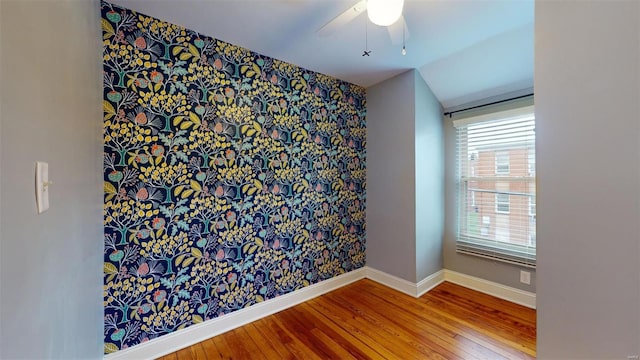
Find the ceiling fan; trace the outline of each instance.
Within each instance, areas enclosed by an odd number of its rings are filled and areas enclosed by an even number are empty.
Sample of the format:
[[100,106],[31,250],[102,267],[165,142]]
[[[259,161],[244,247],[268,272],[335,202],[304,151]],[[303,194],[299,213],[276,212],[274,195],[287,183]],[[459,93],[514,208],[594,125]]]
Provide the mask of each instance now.
[[[372,15],[372,9],[367,7],[375,3],[389,3],[395,1],[381,0],[361,0],[356,3],[337,16],[316,31],[319,36],[327,37],[337,32],[343,27],[365,12],[369,12],[369,18],[373,20]],[[387,28],[391,41],[393,45],[403,45],[403,36],[405,41],[409,38],[409,32],[403,15],[402,14],[402,1],[395,0],[400,3],[400,15],[397,21],[395,21],[389,25],[382,25]]]

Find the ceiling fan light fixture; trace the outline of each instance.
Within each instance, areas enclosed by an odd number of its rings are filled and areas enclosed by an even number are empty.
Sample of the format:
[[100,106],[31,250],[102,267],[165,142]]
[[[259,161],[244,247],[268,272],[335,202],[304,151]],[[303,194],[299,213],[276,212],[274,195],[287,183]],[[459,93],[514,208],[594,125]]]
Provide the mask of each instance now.
[[404,3],[404,0],[367,0],[367,11],[369,20],[373,23],[379,26],[389,26],[396,22],[401,17]]

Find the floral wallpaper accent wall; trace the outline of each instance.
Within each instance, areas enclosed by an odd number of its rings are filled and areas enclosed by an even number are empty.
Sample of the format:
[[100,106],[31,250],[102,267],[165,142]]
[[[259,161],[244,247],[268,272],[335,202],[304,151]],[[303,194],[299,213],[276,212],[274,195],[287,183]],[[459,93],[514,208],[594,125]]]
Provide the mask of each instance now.
[[365,262],[365,133],[365,89],[268,57],[102,1],[104,81],[104,267],[105,353],[114,352],[362,267]]

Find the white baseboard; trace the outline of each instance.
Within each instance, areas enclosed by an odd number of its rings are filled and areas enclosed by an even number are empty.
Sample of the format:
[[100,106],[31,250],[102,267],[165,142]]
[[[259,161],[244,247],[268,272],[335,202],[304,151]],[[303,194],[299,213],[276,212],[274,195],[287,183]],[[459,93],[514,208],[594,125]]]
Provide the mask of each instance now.
[[416,284],[417,289],[416,290],[416,297],[420,297],[444,281],[445,281],[445,277],[444,270],[439,270],[439,271],[429,276]]
[[414,297],[419,297],[444,281],[448,281],[474,290],[534,309],[536,308],[536,294],[475,277],[453,271],[444,269],[437,272],[429,276],[416,284],[370,267],[365,267],[366,272],[364,276],[381,284]]
[[536,307],[536,294],[482,279],[453,271],[444,269],[444,280],[490,295],[518,304],[535,309]]
[[349,284],[365,277],[366,269],[361,268],[309,286],[291,293],[283,295],[219,317],[214,319],[190,326],[174,333],[168,334],[144,343],[106,355],[104,360],[129,359],[154,359],[197,343],[288,308]]
[[366,266],[365,268],[366,270],[365,277],[388,287],[396,290],[411,296],[415,297],[416,293],[416,284],[406,280],[373,268]]
[[442,270],[435,273],[422,280],[416,284],[370,267],[366,267],[366,277],[381,284],[414,297],[419,297],[439,284],[444,280],[444,275]]

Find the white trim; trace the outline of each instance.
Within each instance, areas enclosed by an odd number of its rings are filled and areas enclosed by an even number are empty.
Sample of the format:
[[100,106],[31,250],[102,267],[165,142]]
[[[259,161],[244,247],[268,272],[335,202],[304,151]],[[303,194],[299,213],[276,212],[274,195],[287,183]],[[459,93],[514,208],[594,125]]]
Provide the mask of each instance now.
[[181,330],[126,349],[121,350],[104,356],[104,360],[129,359],[154,359],[197,343],[262,318],[291,307],[364,278],[366,273],[366,268],[364,267],[309,286],[304,288],[251,306],[198,324],[193,325]]
[[374,281],[393,289],[414,297],[416,296],[416,284],[406,280],[373,268],[366,266],[366,278]]
[[[506,193],[495,192],[495,197],[495,210],[494,208],[496,214],[510,214],[510,194]],[[499,201],[499,196],[501,195],[506,195],[507,197],[507,201]],[[504,206],[506,204],[509,210],[505,211],[499,210],[500,205]]]
[[468,275],[445,269],[444,272],[444,280],[490,295],[518,304],[534,309],[536,309],[536,294],[531,292],[525,291]]
[[[494,157],[495,164],[494,175],[509,175],[511,170],[510,161],[510,155],[509,150],[496,150]],[[500,167],[506,167],[506,172],[499,171]],[[505,162],[505,154],[506,156],[506,165]]]
[[416,297],[420,297],[441,283],[445,281],[445,275],[444,270],[440,270],[435,273],[428,276],[428,277],[417,283]]
[[439,284],[444,281],[444,275],[443,270],[438,271],[417,283],[417,284],[384,272],[367,266],[366,269],[366,277],[369,279],[396,290],[404,293],[413,297],[419,297]]

